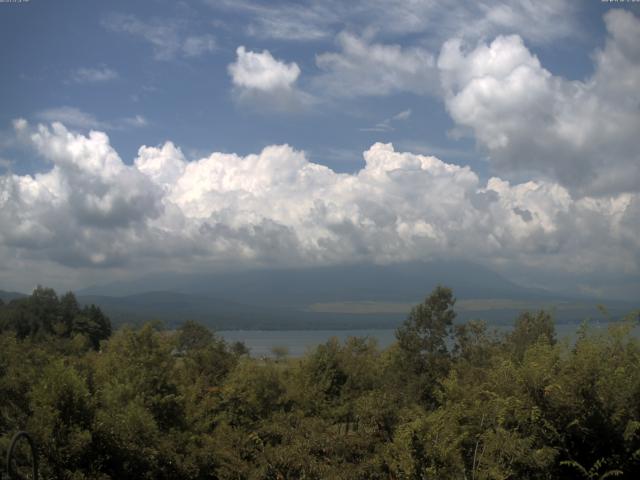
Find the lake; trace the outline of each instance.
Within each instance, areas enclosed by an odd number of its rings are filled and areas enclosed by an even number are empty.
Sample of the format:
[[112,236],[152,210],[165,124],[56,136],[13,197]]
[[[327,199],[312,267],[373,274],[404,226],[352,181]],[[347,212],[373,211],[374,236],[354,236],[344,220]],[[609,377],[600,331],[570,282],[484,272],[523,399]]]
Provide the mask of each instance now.
[[243,330],[221,331],[215,332],[229,342],[242,341],[250,350],[253,357],[272,356],[271,348],[276,347],[287,347],[290,356],[299,357],[303,355],[309,350],[325,342],[333,337],[337,337],[341,342],[350,337],[370,337],[376,339],[380,347],[385,348],[391,345],[395,340],[395,329],[373,329],[371,330],[271,330],[267,331],[259,330]]
[[[242,341],[250,349],[251,355],[255,357],[272,356],[272,347],[287,347],[290,356],[295,357],[303,356],[307,351],[319,345],[324,343],[332,337],[338,338],[341,342],[350,337],[370,337],[375,339],[381,348],[385,348],[395,342],[395,329],[359,329],[357,330],[231,330],[215,332],[229,342]],[[580,324],[576,323],[569,324],[556,324],[557,339],[567,338],[573,342]],[[606,331],[607,323],[595,322],[590,322],[590,327],[597,331]],[[508,331],[513,327],[507,326],[489,326],[490,329],[495,328],[500,331]],[[640,336],[640,326],[634,329],[634,335]]]

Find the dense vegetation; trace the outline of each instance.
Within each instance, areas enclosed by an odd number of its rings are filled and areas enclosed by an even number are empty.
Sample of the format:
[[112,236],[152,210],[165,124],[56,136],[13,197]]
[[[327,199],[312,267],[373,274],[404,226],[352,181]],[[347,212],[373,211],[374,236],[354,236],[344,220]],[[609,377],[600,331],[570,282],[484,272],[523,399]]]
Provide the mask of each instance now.
[[490,332],[482,322],[454,325],[454,299],[451,291],[440,286],[421,304],[415,307],[397,333],[397,344],[381,352],[370,339],[353,338],[342,344],[332,339],[300,359],[252,360],[241,344],[229,345],[198,324],[187,322],[178,331],[168,332],[151,323],[137,329],[125,327],[111,334],[109,321],[96,307],[79,307],[72,293],[58,298],[52,290],[38,288],[31,297],[0,305],[0,453],[4,456],[11,434],[21,428],[31,432],[39,445],[43,478],[328,479],[455,479],[640,478],[640,342],[631,335],[632,321],[612,326],[606,334],[596,334],[583,327],[575,343],[558,342],[551,317],[544,312],[522,314],[509,335]]

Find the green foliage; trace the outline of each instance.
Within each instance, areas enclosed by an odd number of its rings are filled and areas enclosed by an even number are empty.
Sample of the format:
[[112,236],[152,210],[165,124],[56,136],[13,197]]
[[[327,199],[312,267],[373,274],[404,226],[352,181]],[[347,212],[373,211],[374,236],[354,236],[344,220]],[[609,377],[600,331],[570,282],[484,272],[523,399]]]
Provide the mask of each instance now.
[[451,289],[439,285],[423,303],[416,306],[412,309],[406,321],[397,329],[396,334],[398,341],[401,369],[406,369],[408,374],[404,380],[408,383],[413,385],[420,400],[429,405],[434,405],[438,379],[446,375],[450,364],[450,353],[448,343],[451,339],[453,332],[453,322],[456,315],[453,309],[455,302]]
[[91,396],[85,378],[61,359],[45,367],[39,382],[34,385],[30,393],[30,407],[32,414],[28,423],[28,429],[42,446],[41,452],[46,460],[44,473],[48,473],[57,478],[69,478],[75,470],[87,470],[91,468],[92,452],[92,428],[94,408]]
[[208,347],[214,339],[214,334],[204,326],[192,321],[187,321],[179,328],[177,338],[176,347],[180,353],[188,353]]
[[20,339],[31,338],[42,339],[50,337],[61,338],[71,338],[77,335],[85,336],[94,350],[99,348],[100,341],[107,339],[111,334],[111,322],[96,305],[90,305],[80,308],[74,294],[69,292],[58,298],[54,290],[38,286],[29,297],[13,300],[5,305],[0,305],[0,332],[7,331],[13,332]]
[[398,342],[382,352],[370,338],[351,338],[342,343],[333,338],[298,360],[283,353],[275,360],[250,358],[243,344],[229,345],[203,326],[189,321],[176,331],[163,331],[152,323],[136,329],[123,328],[111,334],[108,319],[95,307],[80,307],[71,292],[58,298],[52,290],[39,287],[31,297],[0,306],[0,455],[4,456],[11,435],[18,429],[29,429],[39,446],[43,478],[237,479],[553,479],[634,479],[640,475],[640,342],[633,334],[636,317],[601,334],[584,327],[575,343],[557,342],[552,317],[545,312],[521,314],[510,334],[499,335],[477,321],[455,326],[454,299],[451,290],[439,286],[422,304],[415,307],[397,333]]
[[406,321],[397,331],[397,336],[400,348],[406,351],[418,363],[419,368],[426,367],[431,360],[436,360],[440,357],[446,357],[448,350],[446,340],[452,334],[453,322],[456,315],[453,309],[455,302],[452,291],[446,287],[438,286],[423,303],[416,306],[412,309]]
[[276,345],[271,348],[272,353],[278,361],[282,361],[283,360],[289,355],[289,351],[288,347]]
[[516,358],[521,359],[527,348],[539,341],[547,342],[552,345],[556,343],[556,334],[553,320],[550,314],[544,311],[540,311],[534,314],[526,311],[517,318],[514,329],[508,336],[508,340],[511,345]]

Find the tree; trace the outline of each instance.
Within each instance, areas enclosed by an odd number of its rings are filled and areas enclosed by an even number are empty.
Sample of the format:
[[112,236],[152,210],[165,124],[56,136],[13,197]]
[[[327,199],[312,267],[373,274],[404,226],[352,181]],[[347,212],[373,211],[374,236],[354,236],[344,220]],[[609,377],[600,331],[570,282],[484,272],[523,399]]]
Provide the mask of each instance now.
[[453,309],[455,299],[451,289],[438,285],[423,303],[416,306],[412,309],[407,319],[396,331],[401,356],[401,360],[418,379],[417,387],[423,400],[429,403],[434,401],[433,391],[436,381],[446,375],[450,362],[450,354],[448,344],[453,332],[453,324],[456,314]]
[[91,305],[84,308],[73,318],[71,332],[73,334],[85,334],[90,341],[94,349],[98,349],[101,340],[107,339],[111,334],[111,324],[109,318],[103,314],[100,308],[94,305]]
[[18,338],[23,339],[28,337],[43,336],[49,335],[56,332],[54,326],[61,324],[61,320],[58,297],[53,289],[37,286],[30,297],[13,300],[5,309],[4,328],[13,330]]
[[250,352],[249,348],[248,348],[244,342],[240,341],[234,341],[230,346],[230,350],[235,356],[239,357],[247,355],[248,356]]
[[285,388],[280,371],[271,361],[258,368],[250,359],[244,359],[234,369],[225,380],[222,390],[223,413],[222,418],[232,426],[252,426],[269,417],[272,413],[286,409],[287,401]]
[[178,332],[176,348],[180,354],[184,354],[190,351],[204,348],[209,345],[214,339],[213,333],[206,327],[194,321],[188,320],[178,329]]
[[277,362],[280,362],[284,360],[289,354],[289,348],[286,346],[280,345],[276,345],[271,348],[271,352],[275,358]]
[[92,440],[91,427],[93,419],[92,398],[85,379],[71,367],[67,365],[60,359],[45,367],[39,382],[30,391],[32,416],[29,420],[29,429],[35,436],[49,468],[44,471],[55,478],[69,478],[73,475],[78,475],[80,471],[90,468],[92,459]]
[[171,431],[178,431],[184,428],[184,403],[175,378],[175,357],[171,354],[173,347],[171,339],[156,331],[152,324],[146,324],[138,330],[127,328],[120,329],[110,340],[100,355],[96,356],[94,382],[99,386],[98,393],[100,408],[96,415],[94,437],[99,450],[103,453],[104,470],[114,478],[183,478],[174,472],[176,451],[180,445],[169,441]]
[[517,319],[513,331],[507,336],[507,340],[511,347],[516,358],[521,360],[527,348],[539,341],[543,341],[553,346],[556,342],[556,336],[554,322],[549,312],[541,311],[535,313],[525,312],[520,315]]
[[13,300],[7,306],[0,308],[0,330],[12,330],[19,339],[53,336],[63,338],[68,338],[78,334],[84,335],[89,341],[94,349],[98,349],[100,341],[108,338],[111,334],[111,323],[108,317],[95,305],[86,306],[81,309],[74,294],[69,292],[58,298],[54,290],[38,286],[29,297]]
[[70,336],[73,326],[74,318],[80,314],[80,307],[75,296],[72,292],[68,292],[60,297],[59,306],[62,319],[62,324],[59,328],[59,334],[65,336]]

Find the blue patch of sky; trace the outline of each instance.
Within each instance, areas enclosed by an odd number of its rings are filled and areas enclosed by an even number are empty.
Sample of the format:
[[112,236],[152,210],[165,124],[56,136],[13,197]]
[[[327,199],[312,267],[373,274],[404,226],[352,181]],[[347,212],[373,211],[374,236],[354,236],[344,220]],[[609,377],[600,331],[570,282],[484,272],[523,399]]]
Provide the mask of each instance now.
[[[188,158],[196,158],[215,150],[245,154],[259,152],[265,145],[285,143],[308,152],[310,159],[340,172],[354,172],[363,166],[362,153],[376,141],[393,142],[397,149],[435,155],[446,161],[471,166],[483,179],[489,175],[486,163],[470,138],[451,136],[454,125],[440,99],[403,93],[386,96],[349,99],[322,99],[310,109],[296,113],[274,112],[259,105],[249,106],[234,101],[227,66],[235,60],[235,50],[240,44],[255,52],[267,49],[279,60],[298,63],[302,71],[298,82],[303,89],[318,70],[315,64],[315,54],[337,49],[332,37],[306,42],[271,40],[246,34],[248,19],[236,10],[211,9],[202,3],[167,2],[91,1],[50,2],[33,0],[22,4],[0,4],[0,49],[2,61],[0,72],[0,129],[9,131],[12,118],[24,117],[36,124],[44,111],[64,107],[77,109],[93,117],[94,128],[107,131],[114,146],[125,162],[131,163],[141,145],[158,145],[169,139],[181,147]],[[553,44],[530,47],[552,73],[573,79],[585,79],[592,71],[591,51],[603,43],[605,31],[601,16],[609,6],[595,2],[586,2],[579,19],[585,34]],[[173,23],[180,42],[190,35],[212,35],[217,43],[214,51],[187,58],[178,51],[163,60],[161,49],[139,35],[120,31],[109,23],[118,20],[114,15],[130,15],[142,22]],[[32,172],[41,168],[41,162],[31,153],[6,145],[0,157],[14,156],[16,173]],[[74,82],[73,75],[79,68],[112,69],[118,77],[102,82]],[[412,112],[408,119],[390,122],[389,129],[374,131],[370,129],[409,108]],[[137,126],[130,124],[138,115],[146,119],[146,124]]]

